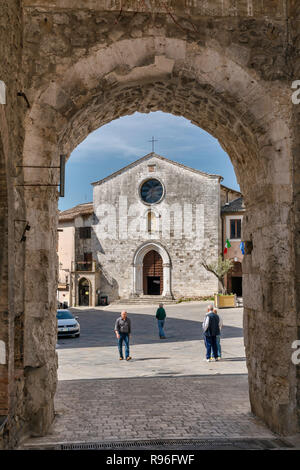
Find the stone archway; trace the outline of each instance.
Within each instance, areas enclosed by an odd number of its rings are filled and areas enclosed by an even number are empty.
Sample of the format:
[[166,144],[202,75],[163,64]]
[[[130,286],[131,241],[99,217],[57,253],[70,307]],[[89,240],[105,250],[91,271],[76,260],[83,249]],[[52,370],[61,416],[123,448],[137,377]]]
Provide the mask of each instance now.
[[[59,152],[68,154],[89,132],[117,117],[137,111],[161,110],[184,116],[217,137],[231,158],[248,210],[244,223],[244,239],[252,243],[254,252],[248,258],[244,276],[245,334],[249,373],[250,397],[253,411],[276,429],[282,429],[283,423],[295,423],[295,394],[292,408],[290,400],[279,402],[273,391],[279,386],[276,372],[266,374],[266,363],[270,372],[274,368],[269,358],[277,354],[277,348],[270,343],[265,353],[258,358],[255,343],[260,341],[260,329],[254,317],[265,310],[263,288],[270,300],[274,283],[274,270],[290,271],[290,266],[278,262],[274,267],[272,262],[280,256],[278,245],[271,258],[264,256],[270,249],[270,240],[273,236],[271,226],[281,224],[280,234],[284,234],[288,228],[285,223],[279,222],[282,205],[286,204],[286,193],[280,201],[282,193],[275,188],[286,188],[290,196],[289,150],[290,134],[284,118],[285,114],[270,97],[265,85],[244,67],[213,48],[194,45],[192,49],[183,39],[165,38],[159,44],[152,36],[137,40],[133,39],[120,41],[103,49],[98,50],[69,69],[57,83],[52,82],[36,101],[30,113],[24,147],[24,165],[56,165]],[[36,189],[27,191],[27,208],[31,222],[35,225],[36,215],[48,225],[48,220],[53,217],[56,200],[55,191],[47,195],[47,211],[41,211],[40,201],[46,198]],[[296,379],[294,367],[287,360],[284,367],[289,369],[290,380],[280,380],[281,396],[290,397],[290,385]],[[296,333],[292,326],[289,333],[276,323],[272,323],[272,327],[280,330],[283,344],[291,343]],[[28,184],[34,181],[42,185],[55,180],[47,172],[31,175]],[[55,276],[49,272],[47,287],[49,292],[55,289]],[[277,411],[266,413],[266,408],[271,402]],[[123,62],[121,74],[118,70],[121,56]],[[286,243],[284,236],[280,242],[284,251]],[[29,261],[26,267],[29,276],[32,268]],[[282,418],[283,407],[289,417]],[[45,129],[53,138],[45,138]],[[268,307],[272,316],[272,300]],[[45,247],[51,257],[50,247]],[[263,314],[262,322],[268,321]],[[276,171],[279,165],[283,171]],[[31,142],[35,142],[34,151]],[[262,230],[266,236],[261,237]],[[108,82],[114,85],[107,87]]]
[[[57,183],[57,174],[48,167],[57,166],[61,152],[68,155],[92,130],[123,115],[158,110],[184,116],[216,137],[231,158],[247,207],[243,235],[247,248],[243,264],[244,277],[245,339],[252,411],[277,432],[293,432],[298,429],[299,379],[296,367],[290,360],[292,341],[297,338],[297,304],[295,275],[297,258],[296,245],[296,204],[299,137],[296,130],[299,118],[290,100],[290,81],[294,73],[291,42],[296,39],[293,29],[288,27],[297,10],[291,3],[289,13],[279,6],[273,11],[269,6],[257,7],[248,1],[229,8],[222,2],[187,5],[182,3],[172,11],[158,6],[153,16],[131,4],[120,11],[115,3],[104,9],[101,1],[94,10],[79,0],[76,12],[66,1],[63,10],[58,0],[53,2],[26,0],[24,6],[23,63],[27,65],[21,78],[31,106],[24,121],[26,132],[22,164],[28,168],[16,171],[14,184],[27,186],[18,192],[20,208],[24,203],[24,213],[32,228],[26,243],[24,307],[18,309],[26,319],[24,328],[26,410],[24,419],[30,433],[46,433],[53,418],[53,400],[56,384],[55,324],[57,192],[54,186],[43,186]],[[31,297],[32,283],[39,284],[42,295]],[[269,333],[261,348],[261,332],[264,328]],[[42,263],[45,267],[43,273],[35,268]],[[20,263],[16,263],[16,271],[21,272]]]
[[156,252],[161,259],[161,263],[162,269],[161,277],[163,278],[162,289],[160,293],[163,297],[168,298],[172,298],[171,283],[171,261],[168,253],[164,247],[160,244],[156,242],[146,242],[140,247],[139,247],[134,256],[133,263],[133,287],[132,296],[140,296],[144,294],[146,286],[144,280],[144,261],[146,255],[152,252]]

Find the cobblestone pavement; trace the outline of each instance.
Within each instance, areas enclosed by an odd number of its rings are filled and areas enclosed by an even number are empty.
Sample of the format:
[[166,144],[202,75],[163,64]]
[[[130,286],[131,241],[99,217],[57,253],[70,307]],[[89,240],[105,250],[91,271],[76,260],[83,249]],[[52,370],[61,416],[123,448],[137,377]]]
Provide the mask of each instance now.
[[222,334],[223,360],[216,363],[204,362],[204,348],[200,327],[206,308],[206,303],[190,303],[192,304],[167,306],[168,320],[166,324],[167,340],[159,340],[153,313],[154,307],[128,307],[128,313],[133,323],[132,361],[118,361],[116,342],[112,332],[115,318],[119,315],[114,306],[104,310],[74,310],[80,319],[82,333],[80,339],[58,339],[59,381],[55,404],[57,415],[50,434],[46,437],[30,439],[25,444],[29,446],[45,446],[52,443],[115,441],[149,439],[247,438],[272,438],[272,434],[264,425],[251,415],[248,396],[248,386],[242,334],[242,309],[228,309],[221,312],[225,326]]
[[131,353],[133,360],[129,363],[119,361],[115,335],[113,331],[115,320],[120,314],[121,306],[111,306],[105,310],[92,310],[72,309],[79,318],[81,326],[81,338],[63,338],[58,340],[57,350],[59,358],[59,367],[58,374],[59,380],[89,379],[98,378],[143,377],[167,375],[222,374],[247,374],[243,341],[242,318],[242,309],[230,309],[222,310],[224,325],[222,333],[222,346],[223,358],[222,363],[216,363],[206,364],[205,359],[205,350],[202,333],[201,324],[206,311],[207,303],[186,303],[166,306],[167,318],[165,326],[167,340],[160,340],[158,336],[158,330],[154,314],[156,310],[155,306],[140,307],[128,306],[128,314],[132,322]]
[[218,377],[205,376],[153,378],[107,379],[64,381],[59,383],[56,401],[56,411],[58,415],[51,434],[45,438],[30,440],[29,444],[44,444],[56,442],[81,442],[141,439],[201,438],[222,437],[240,438],[245,437],[266,438],[273,435],[250,414],[247,393],[248,393],[247,376],[243,375]]

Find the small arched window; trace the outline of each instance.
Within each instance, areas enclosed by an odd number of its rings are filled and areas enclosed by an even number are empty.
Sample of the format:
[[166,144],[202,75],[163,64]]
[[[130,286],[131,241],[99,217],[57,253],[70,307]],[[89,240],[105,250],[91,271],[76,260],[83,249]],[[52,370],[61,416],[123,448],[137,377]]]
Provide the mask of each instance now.
[[157,219],[156,215],[153,211],[149,210],[147,214],[147,229],[149,234],[153,233],[157,231]]

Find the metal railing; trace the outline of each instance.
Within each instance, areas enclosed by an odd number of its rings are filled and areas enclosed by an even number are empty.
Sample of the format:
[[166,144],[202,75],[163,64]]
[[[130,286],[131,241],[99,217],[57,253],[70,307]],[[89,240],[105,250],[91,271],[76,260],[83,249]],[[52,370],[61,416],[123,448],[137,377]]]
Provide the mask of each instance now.
[[81,271],[86,272],[94,272],[96,269],[96,262],[94,261],[74,261],[76,262],[72,262],[72,271],[75,272]]

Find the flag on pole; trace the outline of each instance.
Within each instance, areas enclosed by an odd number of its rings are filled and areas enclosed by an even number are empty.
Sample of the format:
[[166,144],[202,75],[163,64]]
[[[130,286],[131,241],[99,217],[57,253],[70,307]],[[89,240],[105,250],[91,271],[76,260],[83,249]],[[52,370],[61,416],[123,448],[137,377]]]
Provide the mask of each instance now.
[[226,254],[228,250],[228,248],[232,247],[231,246],[231,245],[228,239],[226,239],[224,250],[224,254]]

